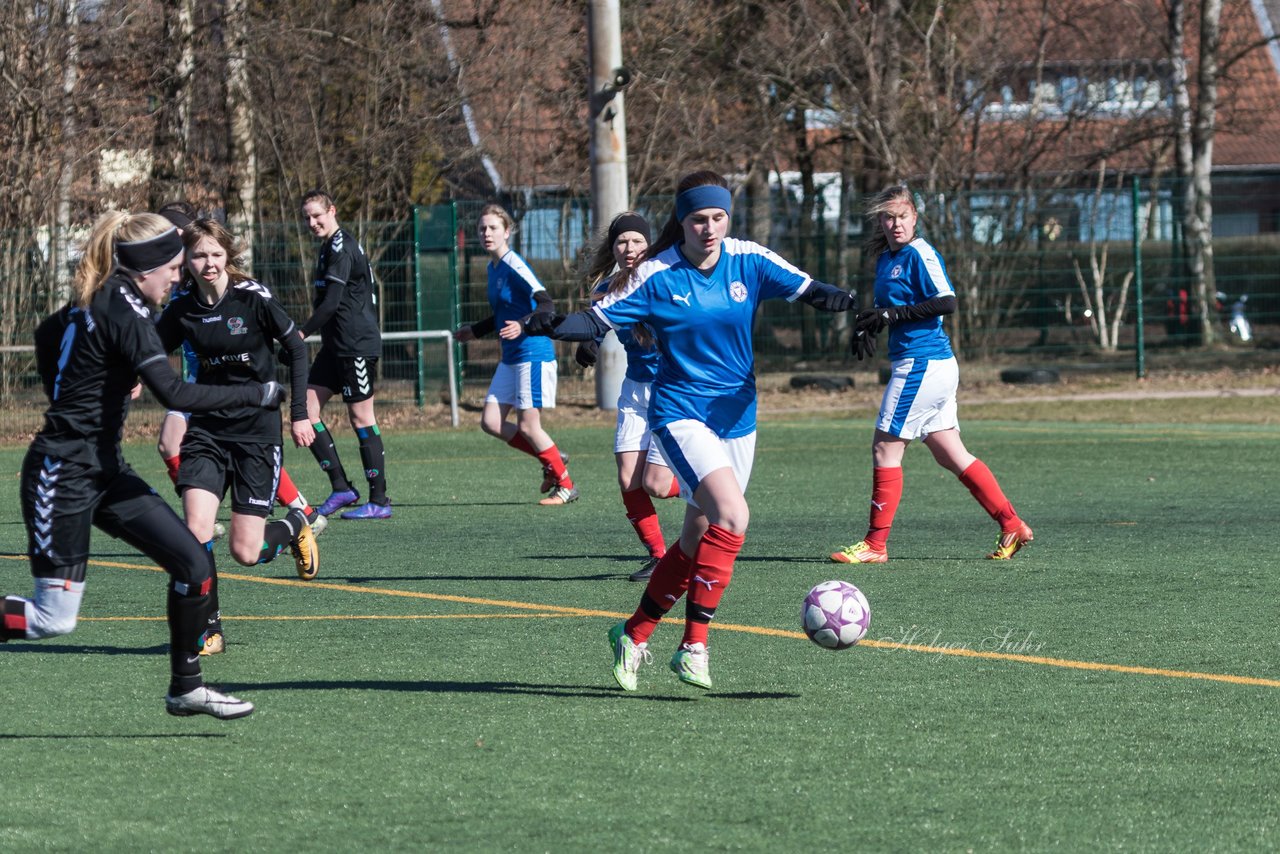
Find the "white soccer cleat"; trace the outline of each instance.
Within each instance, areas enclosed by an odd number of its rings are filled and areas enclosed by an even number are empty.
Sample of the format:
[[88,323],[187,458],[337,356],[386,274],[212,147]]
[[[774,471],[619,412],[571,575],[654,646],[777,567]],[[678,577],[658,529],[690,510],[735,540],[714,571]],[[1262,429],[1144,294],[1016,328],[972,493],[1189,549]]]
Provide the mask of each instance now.
[[199,714],[206,714],[219,719],[227,720],[245,717],[254,711],[254,706],[250,703],[202,685],[194,690],[178,696],[166,695],[165,700],[166,711],[173,716],[191,716]]

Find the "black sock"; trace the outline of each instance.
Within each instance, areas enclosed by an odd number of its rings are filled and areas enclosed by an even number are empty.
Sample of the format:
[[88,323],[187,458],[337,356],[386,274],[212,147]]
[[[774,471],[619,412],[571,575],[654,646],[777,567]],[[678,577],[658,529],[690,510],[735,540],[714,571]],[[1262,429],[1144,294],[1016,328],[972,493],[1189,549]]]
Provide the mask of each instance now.
[[339,458],[336,446],[331,435],[322,422],[316,422],[314,426],[316,437],[309,449],[320,466],[329,476],[332,490],[336,492],[352,489]]
[[208,591],[213,584],[207,580],[201,589],[191,589],[188,585],[171,581],[168,589],[167,604],[167,615],[170,634],[171,678],[169,691],[170,696],[176,696],[190,692],[203,684],[199,658],[200,642],[207,628],[211,599]]
[[388,503],[386,495],[386,481],[384,469],[385,461],[384,447],[379,428],[376,424],[366,428],[357,428],[361,456],[370,490],[369,501],[383,506]]
[[258,564],[269,563],[295,539],[306,521],[305,515],[300,508],[291,508],[283,519],[273,520],[267,523],[264,532],[264,540]]

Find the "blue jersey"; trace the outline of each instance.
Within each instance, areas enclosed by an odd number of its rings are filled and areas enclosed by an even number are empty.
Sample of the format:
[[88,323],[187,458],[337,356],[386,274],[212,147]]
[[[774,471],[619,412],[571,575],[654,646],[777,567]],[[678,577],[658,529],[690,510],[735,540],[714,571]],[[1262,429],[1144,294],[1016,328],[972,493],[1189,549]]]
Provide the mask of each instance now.
[[[874,290],[874,306],[882,308],[917,304],[938,296],[955,295],[942,259],[932,245],[918,237],[896,251],[886,250],[878,257]],[[924,320],[896,323],[889,328],[888,356],[892,362],[904,358],[943,359],[954,356],[949,339],[943,328],[942,316],[935,316]]]
[[658,372],[653,382],[649,416],[652,429],[686,418],[704,423],[720,438],[735,438],[754,432],[756,419],[756,393],[752,336],[753,319],[760,301],[773,298],[794,300],[810,286],[811,278],[764,247],[754,242],[725,238],[716,267],[708,272],[699,271],[673,246],[641,264],[626,287],[596,303],[593,310],[615,330],[643,322],[654,332],[660,354]]
[[[520,320],[535,310],[534,294],[545,289],[523,259],[513,251],[509,250],[496,264],[491,260],[488,265],[487,297],[494,314],[495,325],[499,330],[507,321]],[[501,339],[502,362],[506,364],[553,361],[555,357],[553,342],[548,338],[522,335],[511,340]]]
[[[630,380],[641,383],[650,383],[656,378],[658,370],[659,354],[652,333],[647,337],[648,344],[642,344],[635,339],[634,327],[622,327],[615,330],[618,340],[622,345],[627,357],[625,377]],[[603,295],[608,293],[609,279],[607,279],[594,289],[596,294]]]

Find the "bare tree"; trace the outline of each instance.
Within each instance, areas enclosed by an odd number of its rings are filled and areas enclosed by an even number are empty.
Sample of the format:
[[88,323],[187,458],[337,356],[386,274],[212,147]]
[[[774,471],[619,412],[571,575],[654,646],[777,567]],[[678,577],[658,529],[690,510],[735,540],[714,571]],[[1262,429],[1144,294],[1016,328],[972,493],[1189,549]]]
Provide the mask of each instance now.
[[226,84],[227,136],[230,155],[226,194],[229,223],[233,231],[245,237],[246,256],[243,261],[252,269],[252,249],[257,217],[257,149],[254,134],[254,111],[247,64],[248,35],[247,0],[226,0],[225,28],[226,50]]
[[1221,0],[1200,0],[1198,59],[1194,97],[1187,65],[1186,24],[1187,4],[1182,0],[1169,0],[1168,13],[1171,61],[1174,69],[1174,121],[1177,173],[1181,181],[1182,221],[1185,240],[1185,262],[1193,291],[1202,344],[1212,344],[1216,337],[1212,296],[1215,292],[1213,262],[1211,178],[1218,89]]

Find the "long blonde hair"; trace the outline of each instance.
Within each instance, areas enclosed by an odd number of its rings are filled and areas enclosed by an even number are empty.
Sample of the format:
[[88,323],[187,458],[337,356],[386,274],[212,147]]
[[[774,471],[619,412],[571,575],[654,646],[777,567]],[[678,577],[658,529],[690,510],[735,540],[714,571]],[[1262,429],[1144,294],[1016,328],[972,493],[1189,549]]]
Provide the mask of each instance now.
[[144,241],[158,236],[174,228],[173,224],[163,217],[150,213],[131,214],[124,211],[110,211],[100,217],[94,225],[73,279],[73,289],[77,305],[86,308],[117,266],[114,246],[119,242]]
[[868,221],[867,236],[865,248],[867,258],[874,259],[889,248],[888,239],[880,225],[877,217],[895,203],[907,203],[917,215],[916,237],[919,231],[918,223],[919,213],[913,193],[904,185],[895,185],[883,189],[872,198],[865,212]]

